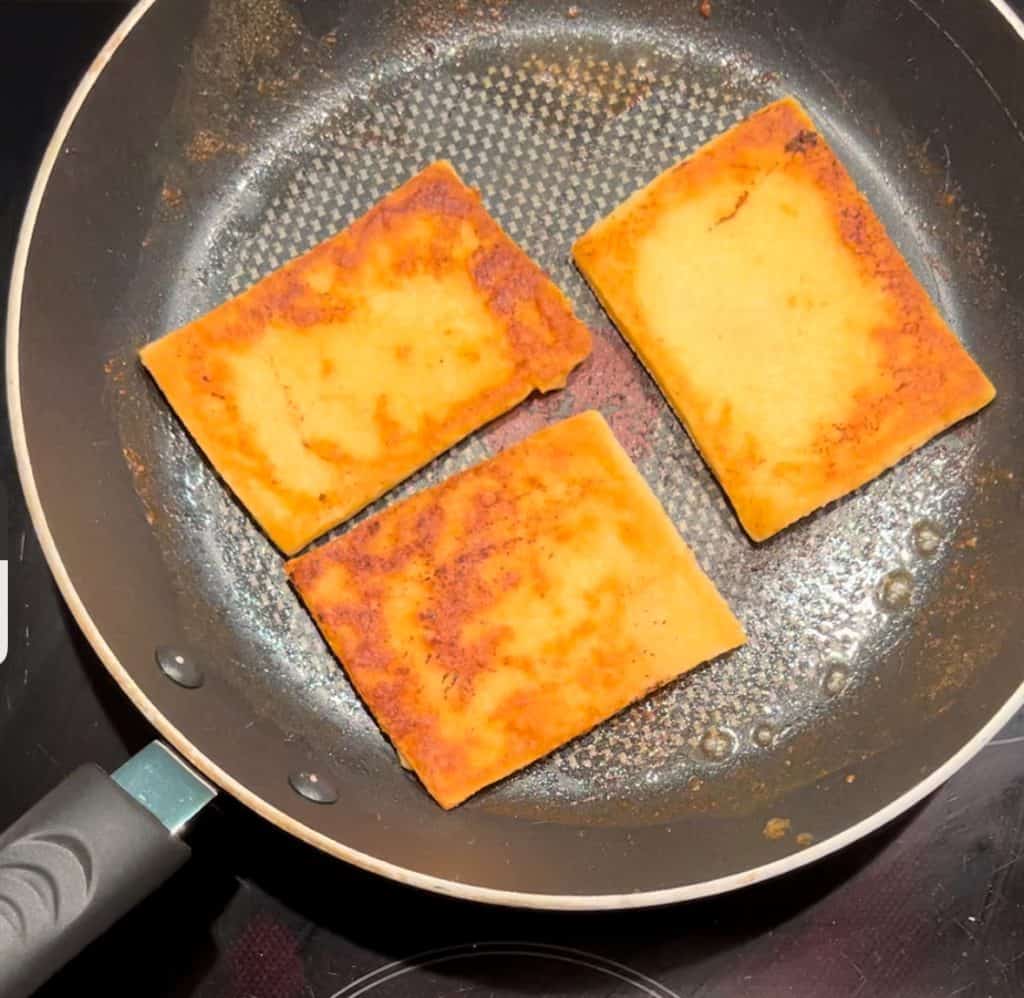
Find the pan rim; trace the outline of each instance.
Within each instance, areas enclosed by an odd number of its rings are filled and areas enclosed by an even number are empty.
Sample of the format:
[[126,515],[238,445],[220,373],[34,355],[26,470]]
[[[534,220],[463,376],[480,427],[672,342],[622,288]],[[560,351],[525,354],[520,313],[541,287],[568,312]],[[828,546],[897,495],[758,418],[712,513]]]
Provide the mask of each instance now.
[[[49,568],[68,607],[95,653],[136,708],[179,753],[224,791],[279,828],[318,849],[362,869],[406,885],[457,898],[509,907],[555,910],[619,910],[660,906],[725,893],[791,872],[836,852],[889,823],[931,793],[975,756],[1024,704],[1024,682],[969,741],[934,771],[891,802],[837,834],[780,859],[744,871],[694,884],[626,894],[551,894],[505,890],[441,878],[405,867],[347,846],[302,823],[253,792],[201,752],[144,693],[104,639],[68,574],[49,527],[34,477],[26,436],[20,386],[19,351],[22,299],[27,263],[38,214],[56,160],[87,96],[118,48],[157,0],[138,0],[94,59],[68,101],[46,149],[34,180],[17,240],[11,274],[6,327],[6,382],[10,428],[18,473],[29,514]],[[1003,0],[989,1],[1024,42],[1024,20]]]

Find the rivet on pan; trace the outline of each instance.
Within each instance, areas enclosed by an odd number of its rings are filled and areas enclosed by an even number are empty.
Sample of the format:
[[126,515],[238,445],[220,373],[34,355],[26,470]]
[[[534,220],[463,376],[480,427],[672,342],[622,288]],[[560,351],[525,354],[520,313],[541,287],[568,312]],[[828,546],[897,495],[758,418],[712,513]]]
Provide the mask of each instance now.
[[736,739],[734,735],[727,729],[712,725],[700,740],[700,747],[705,757],[713,761],[722,761],[732,754],[735,748]]
[[846,667],[843,663],[837,662],[831,663],[825,676],[823,685],[826,693],[830,695],[838,695],[846,688],[849,678],[848,672]]
[[922,520],[915,525],[912,530],[912,541],[915,551],[919,554],[925,556],[934,555],[940,546],[942,537],[942,531],[940,526],[931,520]]
[[906,608],[910,604],[914,583],[913,576],[904,569],[896,569],[883,577],[878,586],[877,593],[877,599],[880,605],[885,609],[894,611]]
[[203,685],[205,677],[202,671],[191,656],[176,649],[166,646],[158,646],[155,655],[158,666],[167,677],[180,686],[191,689],[197,688]]
[[307,771],[298,771],[289,775],[288,780],[292,788],[301,796],[312,802],[322,804],[332,804],[338,800],[338,791],[329,779],[319,774]]

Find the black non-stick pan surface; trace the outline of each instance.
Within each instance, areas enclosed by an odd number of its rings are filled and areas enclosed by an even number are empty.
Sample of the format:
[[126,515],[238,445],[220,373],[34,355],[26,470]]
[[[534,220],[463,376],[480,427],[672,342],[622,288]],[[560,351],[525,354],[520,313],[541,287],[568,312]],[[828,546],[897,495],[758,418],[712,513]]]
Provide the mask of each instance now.
[[[8,355],[13,430],[28,501],[59,586],[99,656],[160,733],[211,778],[284,829],[348,861],[423,887],[487,901],[550,907],[620,907],[666,902],[733,888],[805,863],[863,834],[912,804],[969,757],[1022,702],[1024,281],[1024,85],[1021,25],[1003,4],[969,0],[777,0],[383,3],[334,0],[144,0],[110,41],[76,94],[43,164],[25,223],[12,285]],[[595,350],[562,392],[535,399],[473,436],[382,500],[385,504],[480,460],[536,428],[585,407],[600,408],[749,632],[748,646],[668,687],[544,760],[445,814],[401,767],[285,581],[280,556],[226,491],[136,362],[138,347],[233,295],[279,264],[340,228],[429,161],[448,157],[516,240],[548,270],[595,332]],[[807,105],[943,312],[998,387],[998,401],[862,489],[760,546],[749,542],[684,432],[570,264],[570,242],[639,185],[764,103],[791,92]],[[176,685],[156,665],[158,646],[186,659],[206,680],[196,689]],[[291,775],[311,771],[338,790],[336,804],[315,804],[292,790]]]

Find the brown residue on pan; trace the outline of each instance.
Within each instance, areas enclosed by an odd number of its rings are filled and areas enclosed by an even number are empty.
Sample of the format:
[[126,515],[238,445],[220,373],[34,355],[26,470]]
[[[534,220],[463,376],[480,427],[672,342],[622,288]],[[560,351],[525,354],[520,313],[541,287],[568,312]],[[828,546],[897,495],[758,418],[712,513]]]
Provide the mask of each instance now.
[[158,505],[153,495],[153,487],[147,466],[137,451],[130,447],[123,447],[122,454],[132,476],[134,489],[142,504],[145,517],[150,526],[154,526],[157,521],[157,513]]
[[123,455],[128,466],[133,475],[137,477],[143,475],[146,471],[146,466],[137,452],[129,447],[123,448]]
[[487,432],[486,441],[491,452],[498,451],[574,410],[594,408],[602,411],[619,441],[632,458],[638,459],[651,451],[650,435],[661,410],[657,390],[634,357],[624,340],[612,330],[605,328],[592,334],[592,352],[571,377],[565,391],[559,395],[538,396],[496,421]]
[[1013,470],[1001,467],[986,465],[977,472],[976,479],[977,483],[980,487],[987,488],[993,486],[1007,484],[1015,480],[1015,475]]
[[698,8],[700,16],[706,19],[710,18],[712,14],[712,5],[711,0],[700,0]]
[[761,834],[767,839],[772,840],[778,840],[784,838],[790,830],[791,822],[789,818],[779,817],[772,817],[766,821]]
[[907,140],[903,147],[905,159],[910,167],[932,190],[931,195],[940,206],[947,209],[947,220],[943,240],[947,245],[946,257],[956,262],[957,271],[961,278],[966,274],[976,282],[982,296],[977,303],[982,308],[998,308],[1004,303],[1006,272],[991,256],[991,236],[986,218],[974,209],[970,201],[965,198],[957,179],[958,161],[948,144],[933,135],[923,142]]
[[244,148],[229,142],[222,137],[207,129],[200,129],[193,136],[186,149],[186,155],[189,160],[196,163],[208,161],[226,151],[235,152],[243,152]]
[[110,379],[116,383],[123,382],[126,372],[126,368],[125,361],[120,357],[112,357],[105,361],[103,367],[104,372]]
[[244,152],[252,138],[253,120],[267,118],[263,111],[254,116],[253,107],[275,97],[284,97],[307,73],[322,71],[331,55],[330,37],[315,38],[306,30],[293,6],[284,0],[211,0],[205,20],[192,43],[190,62],[183,76],[184,82],[171,116],[183,140],[185,161],[201,165],[225,153]]
[[551,88],[568,97],[585,101],[594,109],[601,108],[611,117],[626,111],[639,104],[652,92],[657,76],[646,58],[640,58],[631,67],[613,66],[606,62],[598,62],[571,55],[561,59],[546,59],[540,56],[529,57],[524,67],[530,74],[532,82],[539,86]]
[[1014,495],[1003,491],[982,486],[976,494],[974,515],[971,522],[963,526],[952,544],[954,554],[943,575],[936,595],[917,617],[912,627],[912,643],[905,653],[909,660],[927,662],[927,671],[921,678],[918,696],[929,713],[938,714],[955,701],[957,691],[970,682],[979,670],[1001,653],[1014,620],[1004,612],[1007,599],[1021,600],[1021,591],[1007,591],[1006,584],[993,577],[991,544],[986,542],[990,533],[1009,516],[1016,518]]
[[166,131],[153,155],[158,191],[181,191],[182,200],[160,196],[155,205],[153,229],[141,240],[144,248],[158,239],[161,225],[179,218],[186,201],[202,203],[209,194],[205,184],[218,181],[218,165],[231,155],[244,156],[252,146],[270,141],[265,129],[283,112],[292,112],[291,95],[309,75],[321,76],[329,70],[333,53],[324,41],[311,35],[288,0],[209,0],[204,19],[191,42],[189,61],[183,68],[180,85],[168,119]]
[[172,185],[165,183],[161,190],[161,200],[168,210],[175,210],[180,209],[184,202],[185,198],[181,189]]
[[795,839],[797,845],[802,848],[805,848],[811,845],[814,841],[814,837],[811,833],[803,832],[798,834]]
[[193,137],[186,150],[187,157],[194,162],[203,162],[219,154],[225,147],[225,141],[207,129],[200,129]]
[[124,398],[127,394],[126,382],[127,370],[125,359],[118,357],[113,357],[104,362],[103,369],[108,381],[107,389],[118,398]]

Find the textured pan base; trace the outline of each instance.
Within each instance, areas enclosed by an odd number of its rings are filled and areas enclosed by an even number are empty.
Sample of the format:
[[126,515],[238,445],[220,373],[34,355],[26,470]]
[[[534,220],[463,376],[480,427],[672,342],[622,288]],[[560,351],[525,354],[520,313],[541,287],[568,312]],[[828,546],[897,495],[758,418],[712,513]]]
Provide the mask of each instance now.
[[[610,41],[579,17],[569,49],[561,30],[520,40],[497,34],[380,76],[364,75],[353,91],[331,90],[304,116],[291,114],[275,149],[237,163],[238,194],[184,250],[181,283],[169,289],[165,329],[241,290],[278,265],[336,231],[426,163],[448,156],[508,231],[569,295],[581,318],[595,329],[594,350],[565,391],[534,399],[463,443],[395,490],[400,497],[480,461],[545,424],[586,408],[600,409],[748,631],[749,643],[710,669],[697,670],[462,807],[595,825],[699,808],[714,794],[719,810],[748,807],[761,767],[807,737],[823,718],[847,711],[863,685],[882,682],[888,655],[908,639],[972,529],[968,501],[975,488],[978,423],[970,420],[827,512],[757,548],[748,540],[673,412],[606,319],[568,257],[572,240],[662,170],[781,93],[767,67],[704,44],[688,49],[679,34]],[[392,774],[395,758],[298,601],[281,579],[281,558],[225,491],[160,400],[147,400],[144,419],[128,398],[125,402],[125,445],[144,457],[150,473],[156,535],[188,605],[226,615],[225,628],[249,636],[250,650],[222,670],[255,711],[304,736],[339,767]],[[976,256],[932,241],[929,216],[906,212],[906,204],[936,205],[943,173],[926,175],[927,192],[908,193],[874,150],[873,134],[824,129],[876,208],[945,314],[956,324],[958,284],[950,277]],[[848,747],[824,743],[815,749],[815,767],[842,766]],[[828,105],[827,84],[808,106],[817,118]],[[885,585],[909,575],[910,589]],[[180,557],[199,546],[206,560]]]

